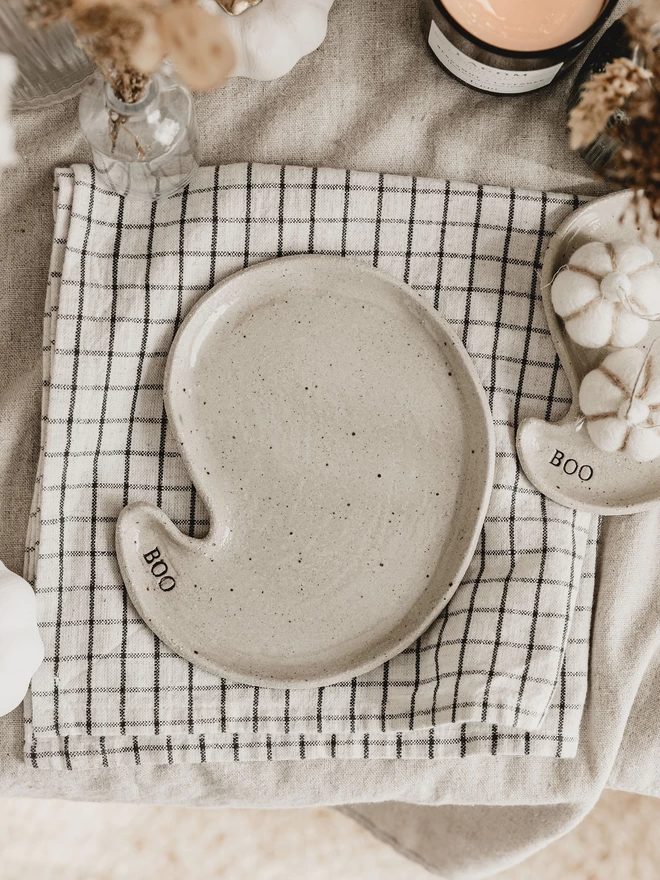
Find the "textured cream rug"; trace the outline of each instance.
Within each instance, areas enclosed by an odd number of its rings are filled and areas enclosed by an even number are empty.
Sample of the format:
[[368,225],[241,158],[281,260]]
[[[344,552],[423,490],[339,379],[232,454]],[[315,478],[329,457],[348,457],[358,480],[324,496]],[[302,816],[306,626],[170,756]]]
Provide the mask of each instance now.
[[[373,838],[352,821],[331,810],[239,811],[1,799],[0,804],[0,880],[216,880],[422,880],[430,875]],[[502,880],[656,880],[660,877],[660,800],[606,791],[595,810],[574,832],[514,869],[499,875]]]

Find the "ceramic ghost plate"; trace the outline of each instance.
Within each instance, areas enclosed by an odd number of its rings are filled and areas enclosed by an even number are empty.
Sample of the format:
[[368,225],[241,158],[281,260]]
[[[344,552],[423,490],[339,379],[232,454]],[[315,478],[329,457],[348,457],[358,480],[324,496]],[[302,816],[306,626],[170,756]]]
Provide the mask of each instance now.
[[492,421],[483,389],[465,350],[442,319],[411,290],[382,273],[341,258],[306,256],[278,259],[241,272],[216,286],[191,311],[175,338],[166,367],[165,400],[170,425],[192,479],[210,514],[208,536],[197,540],[180,533],[163,510],[140,502],[123,509],[117,527],[117,554],[130,598],[147,625],[178,654],[211,672],[250,684],[284,687],[328,684],[372,669],[411,644],[433,621],[456,589],[474,551],[485,514],[493,479],[494,449]]
[[[541,279],[543,303],[551,335],[571,387],[572,404],[561,422],[550,423],[537,419],[527,419],[519,429],[517,439],[518,456],[526,476],[545,495],[565,506],[604,515],[633,514],[660,502],[660,460],[639,464],[621,453],[604,453],[592,443],[585,426],[576,431],[579,415],[578,396],[580,384],[585,375],[600,364],[611,349],[590,350],[580,347],[571,340],[553,309],[551,298],[551,284],[556,273],[579,247],[591,241],[640,240],[660,259],[660,240],[640,229],[631,208],[632,194],[626,190],[595,200],[575,211],[558,229],[546,250]],[[660,333],[660,324],[651,323],[647,334],[636,347],[646,351]]]

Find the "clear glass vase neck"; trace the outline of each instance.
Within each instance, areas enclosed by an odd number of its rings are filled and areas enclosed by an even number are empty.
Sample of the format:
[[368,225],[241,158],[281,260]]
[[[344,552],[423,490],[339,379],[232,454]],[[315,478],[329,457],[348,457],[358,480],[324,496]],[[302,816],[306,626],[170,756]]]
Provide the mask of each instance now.
[[122,116],[129,117],[134,117],[146,112],[159,100],[160,91],[159,74],[154,74],[144,92],[140,98],[133,102],[124,102],[116,93],[110,81],[106,81],[104,89],[105,99],[109,108]]

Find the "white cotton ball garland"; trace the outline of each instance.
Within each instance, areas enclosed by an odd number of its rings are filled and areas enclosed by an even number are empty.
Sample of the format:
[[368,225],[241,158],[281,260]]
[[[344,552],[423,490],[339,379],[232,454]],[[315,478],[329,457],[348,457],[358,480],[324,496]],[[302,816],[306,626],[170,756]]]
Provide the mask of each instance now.
[[603,451],[614,452],[621,451],[637,462],[646,462],[660,457],[660,358],[649,356],[642,349],[628,348],[609,354],[600,365],[585,376],[580,387],[579,398],[580,409],[585,417],[587,430],[594,444]]
[[660,268],[649,249],[639,243],[619,241],[611,243],[591,242],[577,249],[566,266],[554,279],[551,290],[551,297],[554,310],[563,320],[567,333],[574,342],[589,349],[611,346],[621,348],[637,344],[647,333],[648,319],[660,313]]

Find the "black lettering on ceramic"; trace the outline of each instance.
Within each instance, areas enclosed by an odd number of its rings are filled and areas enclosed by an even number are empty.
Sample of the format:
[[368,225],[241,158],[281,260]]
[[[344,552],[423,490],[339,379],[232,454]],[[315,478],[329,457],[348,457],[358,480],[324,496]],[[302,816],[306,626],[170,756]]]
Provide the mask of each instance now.
[[161,560],[155,563],[154,563],[151,569],[152,574],[156,577],[161,577],[167,574],[168,568],[167,564]]
[[[578,472],[578,476],[580,480],[584,482],[588,481],[592,478],[593,474],[593,468],[588,465],[582,465]],[[585,472],[583,476],[583,471]]]
[[559,467],[564,457],[564,453],[557,449],[553,457],[550,461],[550,464],[555,465],[553,466]]
[[566,459],[565,454],[562,450],[556,449],[549,463],[554,466],[562,469],[564,473],[570,476],[576,475],[583,482],[587,482],[593,477],[594,471],[590,465],[586,464],[580,465],[575,459],[571,458]]
[[176,585],[175,579],[170,575],[168,575],[169,568],[166,562],[161,556],[159,548],[155,548],[142,556],[150,567],[151,574],[158,580],[158,584],[161,590],[167,592],[173,589]]

